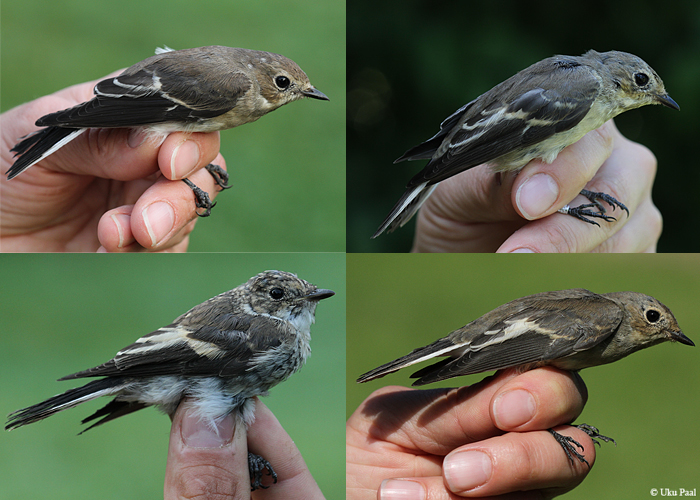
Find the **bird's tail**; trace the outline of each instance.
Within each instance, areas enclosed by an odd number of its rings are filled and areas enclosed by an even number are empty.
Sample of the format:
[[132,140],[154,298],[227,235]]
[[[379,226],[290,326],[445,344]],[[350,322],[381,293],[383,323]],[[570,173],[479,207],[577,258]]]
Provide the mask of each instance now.
[[428,182],[426,181],[406,191],[393,208],[388,216],[373,235],[372,238],[375,238],[382,234],[386,229],[389,233],[402,226],[408,222],[432,193],[438,184],[428,186]]
[[56,151],[83,133],[86,129],[67,128],[51,126],[39,130],[25,137],[13,147],[10,151],[15,153],[16,160],[12,166],[6,173],[8,180],[12,179],[32,166]]
[[436,341],[429,345],[415,349],[410,353],[402,357],[378,367],[361,375],[357,380],[358,383],[364,383],[384,376],[397,371],[403,368],[437,357],[444,356],[450,356],[457,346],[448,337],[445,337]]
[[[15,411],[9,415],[5,428],[9,430],[42,420],[60,411],[77,406],[79,404],[102,396],[114,394],[122,390],[126,383],[123,378],[113,377],[92,381],[84,386],[72,389],[29,407]],[[99,416],[104,409],[91,417]]]

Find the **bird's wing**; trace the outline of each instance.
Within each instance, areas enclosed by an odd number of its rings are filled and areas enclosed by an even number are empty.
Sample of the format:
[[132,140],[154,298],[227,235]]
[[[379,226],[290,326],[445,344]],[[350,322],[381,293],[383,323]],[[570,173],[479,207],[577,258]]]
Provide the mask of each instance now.
[[458,376],[530,364],[539,363],[587,349],[603,341],[615,332],[622,319],[623,312],[615,302],[583,289],[555,292],[547,292],[518,299],[497,308],[474,321],[429,345],[415,350],[403,357],[379,367],[361,376],[359,382],[369,381],[408,366],[430,359],[443,356],[450,356],[415,373],[410,377],[419,378],[413,385],[421,385]]
[[548,292],[515,300],[496,309],[449,335],[456,348],[448,359],[418,371],[412,377],[419,378],[414,385],[421,385],[458,376],[525,365],[535,366],[591,348],[612,336],[622,322],[624,312],[618,304],[600,295],[581,289],[554,293]]
[[[37,126],[88,127],[125,127],[170,122],[182,122],[191,123],[223,114],[235,107],[239,98],[249,90],[252,84],[250,78],[235,68],[230,71],[221,71],[221,64],[226,64],[226,60],[188,51],[174,51],[160,54],[147,59],[129,68],[118,76],[100,81],[95,87],[96,97],[89,101],[68,109],[46,115],[36,122]],[[213,73],[222,76],[219,78],[202,78]]]
[[431,159],[446,137],[467,111],[477,100],[473,100],[460,108],[444,120],[440,125],[440,131],[430,139],[408,150],[400,157],[393,162],[396,163],[407,160],[409,161],[423,159]]
[[113,376],[138,377],[158,375],[209,375],[232,376],[248,368],[256,353],[264,352],[279,345],[282,337],[273,334],[283,327],[278,320],[263,316],[236,315],[224,314],[214,317],[198,326],[192,326],[195,321],[186,326],[181,322],[174,323],[148,334],[118,352],[113,359],[99,366],[64,377],[60,380],[100,376]]
[[[492,161],[515,150],[536,144],[556,134],[573,128],[585,117],[599,92],[600,84],[594,74],[587,68],[576,63],[565,64],[553,57],[528,68],[527,80],[522,72],[500,84],[459,110],[444,122],[439,133],[427,142],[414,148],[417,153],[410,156],[411,150],[404,155],[405,159],[427,158],[431,150],[434,156],[429,164],[408,183],[409,188],[428,181],[432,185],[469,168]],[[576,82],[575,89],[568,85],[560,85],[564,75]],[[513,92],[513,87],[522,88],[521,92]],[[505,102],[503,96],[512,94]]]

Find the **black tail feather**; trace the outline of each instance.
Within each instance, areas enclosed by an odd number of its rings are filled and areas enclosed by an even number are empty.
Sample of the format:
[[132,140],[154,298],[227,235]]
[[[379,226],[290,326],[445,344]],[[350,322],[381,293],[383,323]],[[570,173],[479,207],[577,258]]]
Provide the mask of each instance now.
[[112,393],[110,392],[104,393],[105,390],[112,389],[118,390],[118,387],[124,383],[124,379],[116,377],[114,378],[106,378],[93,381],[81,387],[71,389],[61,394],[52,397],[42,402],[23,409],[17,410],[9,415],[5,428],[7,430],[13,429],[42,420],[52,415],[65,409],[71,408],[83,402],[105,395]]
[[79,433],[79,435],[95,427],[117,418],[139,410],[147,407],[148,405],[143,403],[135,402],[118,401],[115,399],[91,415],[82,420],[81,423],[83,424],[103,416],[103,418],[88,427]]
[[57,127],[53,126],[38,130],[32,134],[25,137],[13,147],[10,151],[15,153],[16,160],[10,169],[6,172],[8,179],[12,179],[30,167],[41,159],[43,155],[59,142],[80,129]]

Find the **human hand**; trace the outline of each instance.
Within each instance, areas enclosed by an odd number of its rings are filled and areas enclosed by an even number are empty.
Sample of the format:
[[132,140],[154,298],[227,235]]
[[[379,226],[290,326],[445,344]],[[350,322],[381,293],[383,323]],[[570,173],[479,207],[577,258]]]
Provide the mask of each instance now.
[[[548,165],[539,160],[532,161],[515,176],[506,174],[497,176],[485,165],[472,168],[441,183],[419,212],[412,252],[506,252],[521,251],[544,252],[654,252],[662,227],[662,217],[651,198],[651,191],[656,171],[656,159],[648,149],[623,137],[611,120],[562,151],[554,162]],[[548,218],[587,185],[593,191],[602,191],[621,201],[630,209],[630,216],[618,209],[613,212],[606,206],[609,215],[616,217],[617,221],[600,223],[599,227],[560,213]],[[579,195],[569,205],[576,206],[589,201]],[[548,174],[553,182],[542,176],[534,177],[538,174]],[[533,178],[537,183],[525,183]]]
[[[213,197],[218,191],[213,177],[202,168],[212,162],[225,168],[225,162],[219,153],[219,133],[171,133],[161,145],[130,129],[90,129],[59,150],[11,181],[0,176],[0,250],[53,252],[70,251],[161,251],[170,252],[185,251],[197,219],[194,197],[190,188],[183,182],[172,182],[186,177]],[[93,98],[94,81],[76,85],[11,109],[2,115],[2,142],[0,154],[1,172],[6,172],[14,161],[10,150],[19,138],[36,130],[35,121],[45,114],[70,107]]]
[[[255,407],[256,420],[247,430],[241,421],[229,415],[220,423],[218,436],[191,414],[186,402],[180,404],[173,418],[165,477],[165,500],[187,498],[248,499],[252,498],[281,499],[300,499],[320,500],[324,498],[295,444],[268,408],[256,398]],[[272,464],[278,476],[278,481],[267,489],[260,489],[251,493],[251,484],[248,469],[248,450],[263,457]],[[264,474],[263,481],[267,486],[269,477]]]
[[[346,426],[347,480],[347,499],[358,500],[400,498],[404,500],[417,499],[496,498],[552,498],[576,487],[588,475],[589,467],[577,460],[571,463],[562,448],[546,429],[570,422],[580,414],[587,399],[587,389],[578,375],[550,367],[544,367],[519,374],[514,370],[501,371],[472,386],[452,389],[417,390],[400,387],[386,387],[374,392],[351,416]],[[585,458],[592,466],[596,457],[593,443],[586,433],[574,427],[556,427],[558,433],[570,436],[583,445]],[[517,497],[507,495],[516,491]]]

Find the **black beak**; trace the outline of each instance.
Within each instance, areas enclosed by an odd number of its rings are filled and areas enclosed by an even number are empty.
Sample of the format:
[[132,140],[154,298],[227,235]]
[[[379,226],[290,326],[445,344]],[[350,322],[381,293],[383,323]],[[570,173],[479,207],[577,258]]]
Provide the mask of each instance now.
[[308,88],[310,89],[302,90],[302,92],[301,92],[304,96],[321,100],[329,100],[329,99],[325,94],[318,90],[313,87]]
[[676,341],[686,345],[695,346],[695,345],[692,340],[691,340],[680,331],[676,331],[678,332],[671,332],[671,340]]
[[331,297],[331,296],[336,295],[334,291],[327,289],[317,289],[317,290],[307,295],[305,298],[309,300],[314,300],[316,301]]
[[667,94],[662,94],[664,95],[655,95],[656,99],[659,103],[676,110],[680,110],[680,108],[678,104]]

